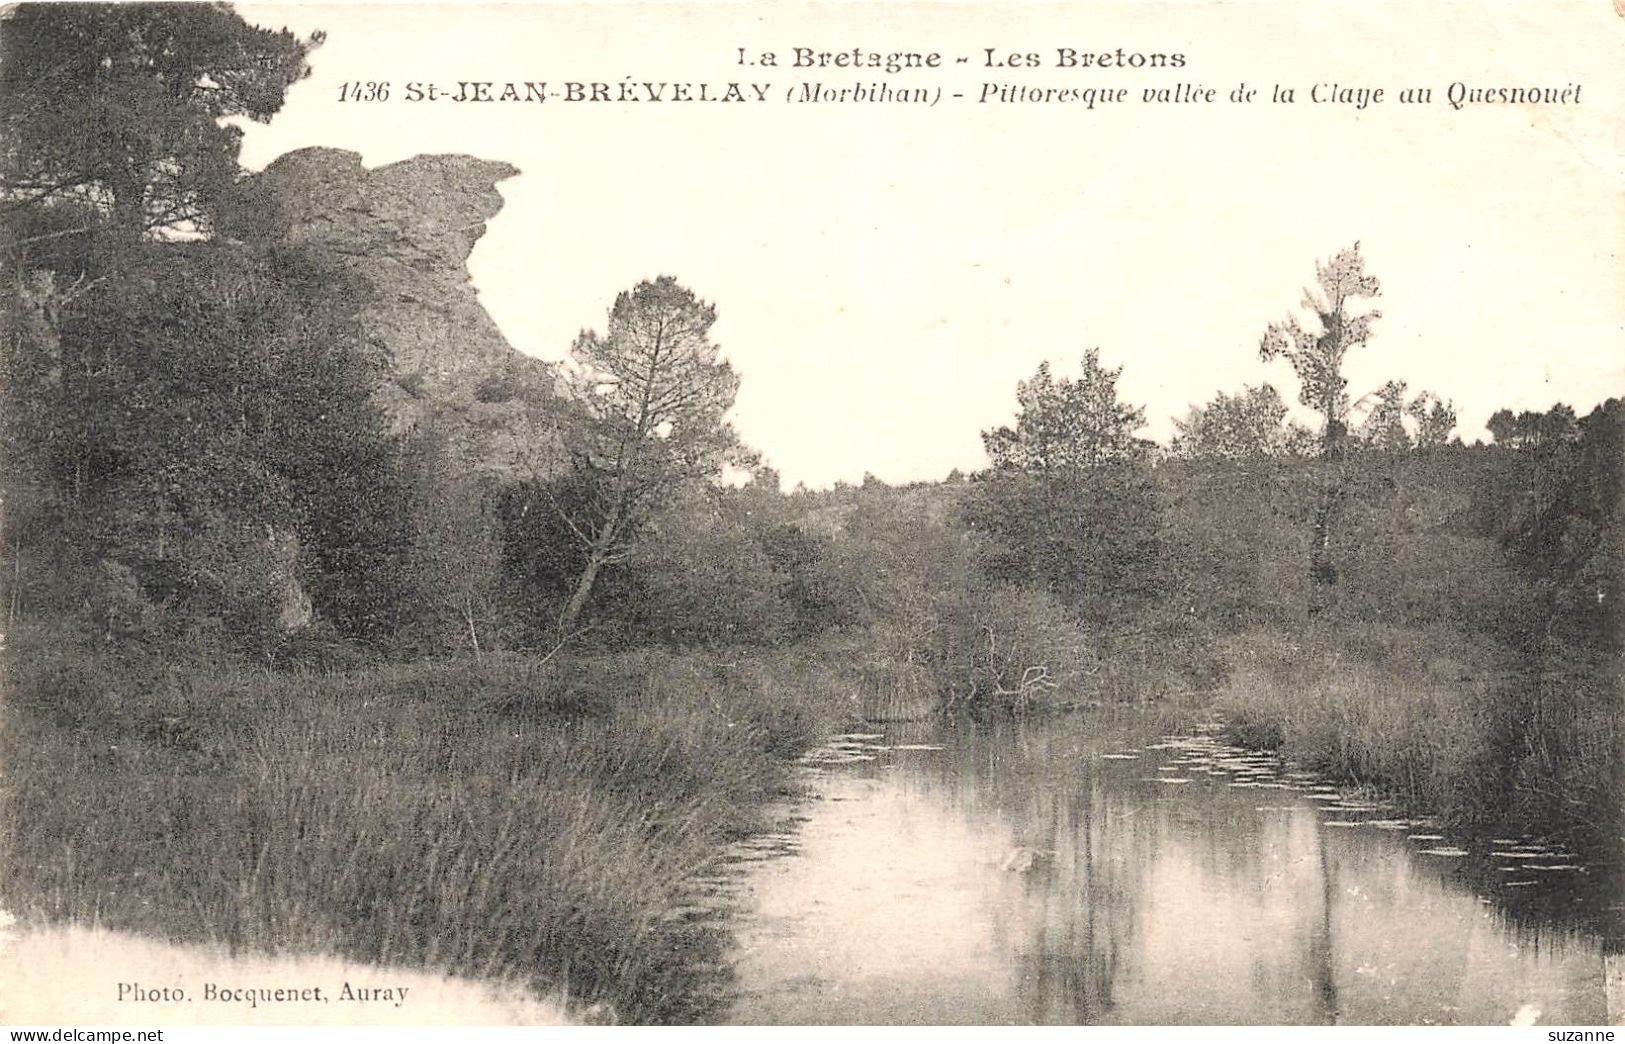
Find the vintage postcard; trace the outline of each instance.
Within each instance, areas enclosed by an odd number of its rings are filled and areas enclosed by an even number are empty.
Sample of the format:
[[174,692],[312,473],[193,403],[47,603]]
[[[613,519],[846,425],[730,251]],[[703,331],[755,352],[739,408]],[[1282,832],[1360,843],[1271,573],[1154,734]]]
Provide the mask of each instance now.
[[1625,504],[1625,11],[1616,2],[925,2],[903,3],[13,4],[0,11],[0,603],[5,610],[0,748],[0,1022],[68,1033],[200,1026],[661,1025],[1548,1025],[1597,1041],[1625,1022]]

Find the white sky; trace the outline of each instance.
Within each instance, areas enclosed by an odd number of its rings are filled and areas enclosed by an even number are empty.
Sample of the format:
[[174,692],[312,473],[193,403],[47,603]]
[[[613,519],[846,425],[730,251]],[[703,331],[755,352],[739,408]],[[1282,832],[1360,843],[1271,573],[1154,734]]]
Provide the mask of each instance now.
[[[790,483],[934,478],[985,464],[978,433],[1013,416],[1015,383],[1047,358],[1068,374],[1091,345],[1124,370],[1122,394],[1147,408],[1151,437],[1165,438],[1190,404],[1267,379],[1295,399],[1290,371],[1256,361],[1259,333],[1295,306],[1316,261],[1357,240],[1384,289],[1376,338],[1348,364],[1355,395],[1397,377],[1455,400],[1469,442],[1495,408],[1542,409],[1561,399],[1583,412],[1625,389],[1625,103],[1625,21],[1607,3],[1301,4],[1242,2],[1122,5],[814,4],[389,7],[238,7],[253,23],[329,33],[273,124],[250,128],[243,157],[251,168],[307,144],[352,148],[373,165],[424,153],[461,152],[512,163],[524,172],[500,187],[507,202],[470,261],[483,301],[516,349],[558,360],[582,326],[600,327],[613,296],[642,279],[669,272],[720,309],[714,336],[742,374],[735,424]],[[950,102],[932,109],[784,104],[784,89],[805,79],[846,86],[884,79],[861,71],[739,68],[735,49],[790,51],[792,47],[938,51],[971,63],[890,77],[892,84],[977,92],[983,80],[1061,87],[1130,86],[1134,104],[1105,109]],[[620,80],[773,82],[768,105],[339,105],[339,83],[352,80],[422,81]],[[1450,108],[1437,99],[1454,79],[1476,86],[1583,85],[1579,106]],[[1057,47],[1185,52],[1180,71],[1066,70],[1049,64]],[[1313,83],[1386,87],[1389,97],[1374,109],[1308,103]],[[1138,89],[1183,82],[1219,88],[1218,105],[1144,106]],[[1013,72],[980,68],[982,47],[1039,52],[1047,67]],[[1434,87],[1434,105],[1399,105],[1394,94],[1403,86]],[[1221,102],[1241,80],[1262,90],[1250,107]],[[1299,88],[1295,106],[1268,103],[1275,82]]]

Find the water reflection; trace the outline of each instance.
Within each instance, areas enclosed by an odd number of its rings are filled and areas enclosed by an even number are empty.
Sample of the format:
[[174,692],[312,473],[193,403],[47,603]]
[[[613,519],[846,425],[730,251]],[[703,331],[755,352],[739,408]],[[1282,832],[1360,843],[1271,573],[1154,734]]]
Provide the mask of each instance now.
[[1558,873],[1510,907],[1481,898],[1463,860],[1421,854],[1427,843],[1407,841],[1405,829],[1325,827],[1357,812],[1323,812],[1303,789],[1285,790],[1259,767],[1220,774],[1198,754],[1161,748],[1132,717],[1093,717],[1018,727],[946,730],[939,735],[890,733],[877,745],[942,744],[943,750],[882,749],[873,760],[820,766],[796,853],[752,868],[739,930],[737,1023],[932,1023],[1507,1023],[1515,1017],[1562,1024],[1601,1024],[1610,1017],[1601,934],[1594,927],[1552,912],[1577,896],[1595,906],[1596,881]]

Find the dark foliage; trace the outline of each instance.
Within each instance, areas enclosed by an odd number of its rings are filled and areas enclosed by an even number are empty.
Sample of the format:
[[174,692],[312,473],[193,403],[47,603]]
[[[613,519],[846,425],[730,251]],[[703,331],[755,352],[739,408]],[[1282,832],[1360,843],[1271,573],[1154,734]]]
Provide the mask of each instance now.
[[231,192],[236,177],[240,130],[222,120],[233,115],[266,122],[281,106],[287,86],[308,74],[307,53],[320,40],[301,41],[288,32],[254,28],[223,3],[18,4],[6,17],[0,35],[0,182],[8,210],[67,200],[92,205],[111,230],[128,235],[184,224],[207,224],[213,209]]
[[97,275],[70,295],[58,289],[54,273],[39,269],[8,301],[12,332],[5,360],[7,458],[12,460],[9,535],[15,554],[41,556],[84,583],[59,586],[46,574],[19,599],[78,597],[108,631],[223,629],[258,644],[273,635],[297,584],[303,584],[319,613],[350,635],[377,635],[389,627],[398,585],[393,563],[401,543],[401,496],[392,446],[370,397],[384,362],[366,350],[338,273],[296,251],[198,243],[136,245],[98,262]]

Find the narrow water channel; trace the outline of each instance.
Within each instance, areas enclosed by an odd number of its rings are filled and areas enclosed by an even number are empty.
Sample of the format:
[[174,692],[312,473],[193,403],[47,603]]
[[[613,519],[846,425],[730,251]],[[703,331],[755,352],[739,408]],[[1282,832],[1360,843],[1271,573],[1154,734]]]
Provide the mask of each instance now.
[[731,1022],[756,1024],[1160,1024],[1303,1023],[1610,1024],[1620,1019],[1618,937],[1620,885],[1573,853],[1531,838],[1464,838],[1341,792],[1266,755],[1232,749],[1212,735],[1159,736],[1136,714],[1101,713],[992,727],[908,726],[837,738],[808,758],[809,796],[784,852],[750,863],[739,891]]

